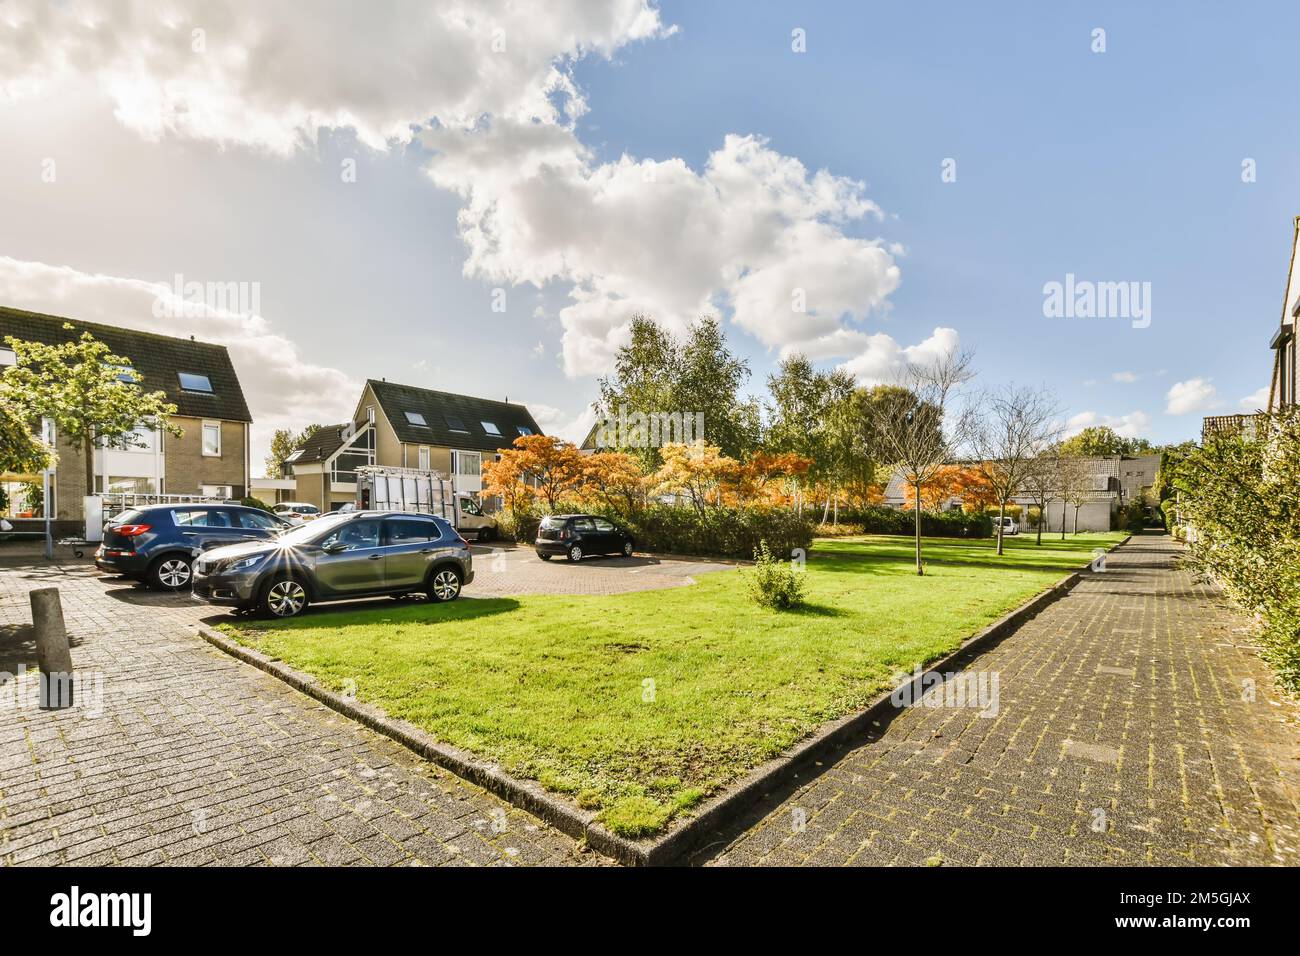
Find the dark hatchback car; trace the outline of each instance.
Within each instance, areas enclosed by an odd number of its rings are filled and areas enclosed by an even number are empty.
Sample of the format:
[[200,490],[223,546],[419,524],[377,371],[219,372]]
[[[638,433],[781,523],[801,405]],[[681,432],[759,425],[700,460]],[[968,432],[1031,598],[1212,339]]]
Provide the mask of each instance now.
[[449,522],[436,516],[412,513],[361,511],[331,514],[296,527],[269,542],[226,547],[204,553],[194,566],[193,593],[209,602],[244,610],[259,609],[272,617],[295,617],[313,602],[390,595],[396,597],[424,591],[432,601],[453,601],[474,577],[470,547]]
[[591,515],[554,515],[543,518],[539,526],[535,544],[536,553],[543,561],[560,554],[574,563],[589,555],[618,554],[630,557],[634,550],[634,540],[628,532],[603,517]]
[[285,521],[259,509],[235,505],[194,504],[190,505],[155,505],[129,510],[118,515],[106,525],[102,542],[94,554],[96,566],[102,571],[129,576],[160,588],[175,590],[190,587],[193,561],[197,555],[209,549],[241,543],[268,540],[291,526]]

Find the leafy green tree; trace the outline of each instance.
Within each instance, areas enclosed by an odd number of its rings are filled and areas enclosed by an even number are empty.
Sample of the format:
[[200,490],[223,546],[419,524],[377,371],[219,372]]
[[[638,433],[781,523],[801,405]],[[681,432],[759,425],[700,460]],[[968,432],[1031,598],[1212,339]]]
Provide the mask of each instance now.
[[1090,426],[1063,442],[1061,448],[1062,455],[1069,457],[1101,457],[1122,455],[1131,456],[1150,453],[1156,449],[1149,440],[1142,438],[1126,438],[1119,435],[1109,426]]
[[290,429],[277,429],[273,434],[270,445],[269,453],[265,459],[266,477],[275,479],[283,478],[285,474],[285,460],[289,455],[317,433],[323,426],[316,424],[310,424],[297,434]]
[[0,408],[0,474],[24,475],[38,473],[50,466],[52,455],[36,435],[33,423],[22,416],[17,407],[6,401]]
[[180,437],[181,429],[168,421],[177,410],[162,391],[145,392],[129,358],[117,355],[86,331],[78,340],[55,345],[24,341],[8,335],[5,341],[16,353],[16,363],[0,380],[0,396],[29,422],[46,416],[52,420],[60,437],[83,450],[87,493],[93,490],[95,440],[118,447],[137,447],[134,433],[144,424]]

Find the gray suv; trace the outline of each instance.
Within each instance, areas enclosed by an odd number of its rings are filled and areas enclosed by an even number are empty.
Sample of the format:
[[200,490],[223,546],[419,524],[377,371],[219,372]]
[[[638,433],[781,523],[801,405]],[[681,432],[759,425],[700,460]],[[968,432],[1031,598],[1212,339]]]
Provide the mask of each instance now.
[[193,593],[211,603],[246,610],[257,608],[274,617],[287,618],[301,613],[311,602],[388,595],[397,597],[424,591],[432,601],[453,601],[473,578],[472,557],[467,543],[450,523],[440,517],[412,513],[363,511],[328,515],[285,532],[271,541],[210,549],[193,563]]

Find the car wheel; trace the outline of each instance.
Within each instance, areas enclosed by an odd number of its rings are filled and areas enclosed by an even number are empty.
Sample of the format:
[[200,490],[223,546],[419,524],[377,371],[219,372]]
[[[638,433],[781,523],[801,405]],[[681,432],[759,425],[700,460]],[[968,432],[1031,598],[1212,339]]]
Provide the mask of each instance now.
[[461,588],[461,574],[451,566],[435,569],[429,580],[428,593],[429,599],[436,602],[443,602],[453,600],[459,596]]
[[543,561],[550,561],[553,556],[550,554],[539,552],[537,552],[537,556]]
[[624,542],[622,550],[623,557],[632,557],[634,550],[634,543],[629,539]]
[[480,529],[477,538],[478,541],[484,543],[491,541],[494,537],[493,528],[485,527]]
[[162,589],[175,591],[190,586],[192,575],[191,561],[187,556],[174,554],[161,557],[151,565],[148,577],[150,583]]
[[580,546],[574,545],[569,548],[567,555],[569,561],[576,563],[581,561],[583,556],[583,552]]
[[309,600],[306,590],[301,583],[292,577],[284,576],[271,581],[264,591],[261,606],[268,615],[278,618],[290,618],[299,614],[307,607]]

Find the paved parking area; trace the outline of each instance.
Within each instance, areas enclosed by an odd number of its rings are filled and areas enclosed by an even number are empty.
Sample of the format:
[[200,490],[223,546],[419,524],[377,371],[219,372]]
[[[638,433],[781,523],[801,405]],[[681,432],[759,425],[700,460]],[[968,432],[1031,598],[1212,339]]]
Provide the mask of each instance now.
[[584,594],[603,595],[686,586],[694,583],[694,575],[736,568],[735,562],[639,555],[628,558],[617,556],[587,558],[575,565],[559,557],[542,561],[531,548],[496,545],[473,545],[475,580],[466,590],[466,596],[496,597],[523,594]]
[[1162,535],[1143,535],[1112,554],[1104,574],[1094,575],[968,665],[968,671],[999,677],[996,716],[980,717],[974,707],[916,707],[904,710],[881,731],[790,793],[775,795],[753,814],[746,829],[701,857],[719,865],[1029,864],[1034,865],[1300,865],[1300,707],[1282,695],[1250,642],[1251,626],[1217,593],[1174,564],[1180,547]]
[[[84,562],[60,567],[0,567],[0,772],[0,861],[6,864],[436,865],[587,864],[606,862],[538,820],[208,645],[192,627],[212,610],[179,596],[156,593],[100,576]],[[35,658],[27,590],[51,585],[60,587],[76,666],[89,683],[80,687],[80,706],[64,712],[39,711],[24,701],[35,689]]]

